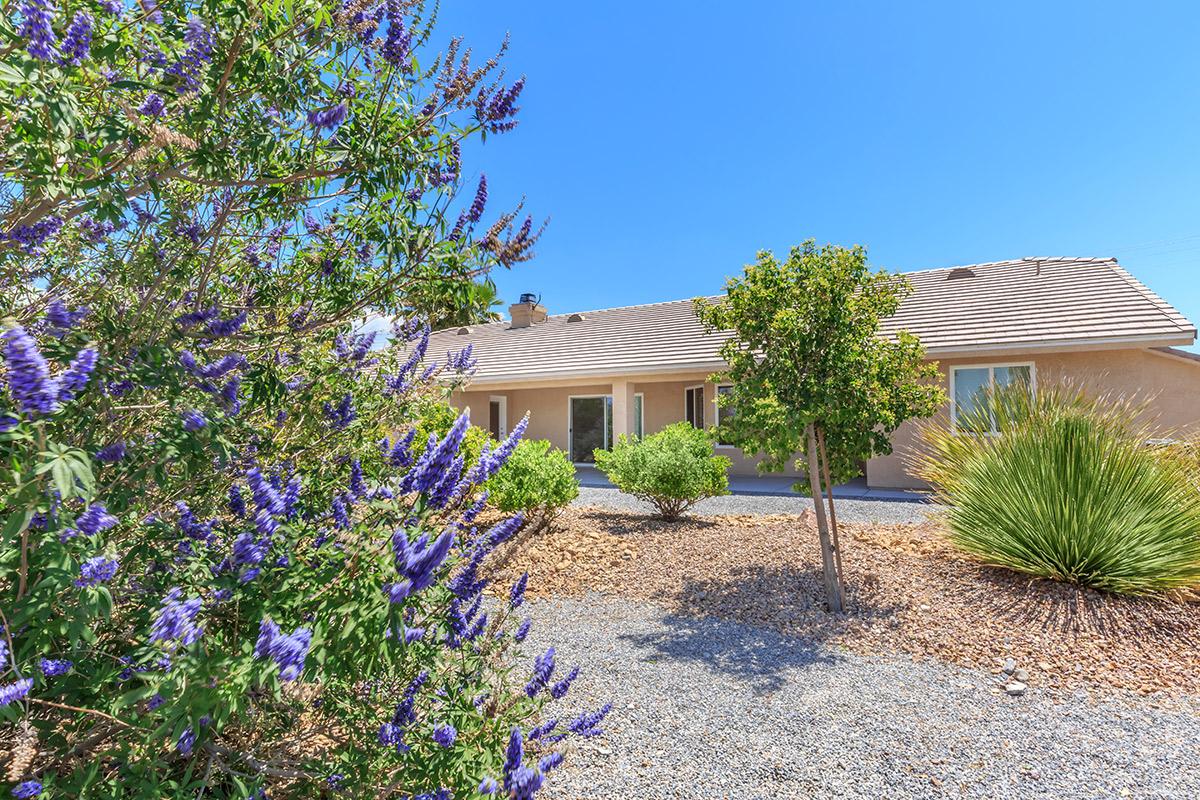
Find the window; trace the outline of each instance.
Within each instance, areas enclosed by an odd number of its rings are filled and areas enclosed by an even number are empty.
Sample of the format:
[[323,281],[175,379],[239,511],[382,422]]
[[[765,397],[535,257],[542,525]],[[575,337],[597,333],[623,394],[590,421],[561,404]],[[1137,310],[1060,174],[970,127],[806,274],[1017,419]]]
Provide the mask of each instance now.
[[704,385],[685,388],[685,420],[697,428],[703,429],[705,425],[704,404]]
[[644,396],[641,392],[634,395],[634,436],[639,439],[643,438],[644,434]]
[[987,404],[992,393],[1010,386],[1020,384],[1026,385],[1032,391],[1035,379],[1034,366],[1030,364],[1011,364],[953,368],[951,374],[951,398],[952,420],[956,429],[977,433],[997,433],[995,413],[987,413],[986,429],[983,420]]
[[591,396],[570,396],[568,410],[568,439],[572,461],[576,463],[593,463],[595,449],[610,449],[613,442],[612,395],[593,395]]
[[506,396],[491,396],[489,400],[489,416],[488,429],[493,438],[499,441],[504,439],[507,434],[507,409]]
[[[722,426],[726,424],[734,415],[735,411],[732,407],[723,407],[718,403],[716,407],[716,420],[719,434]],[[719,385],[716,390],[718,398],[729,394],[732,389],[732,385]],[[731,446],[718,435],[717,444],[725,446]]]

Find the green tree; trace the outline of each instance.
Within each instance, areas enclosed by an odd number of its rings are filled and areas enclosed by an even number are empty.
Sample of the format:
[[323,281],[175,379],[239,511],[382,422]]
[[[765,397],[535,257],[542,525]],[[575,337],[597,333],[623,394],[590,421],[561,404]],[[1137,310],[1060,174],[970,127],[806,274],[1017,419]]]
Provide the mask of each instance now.
[[696,313],[707,330],[733,332],[720,349],[729,371],[719,379],[732,381],[732,389],[718,399],[722,406],[735,411],[722,422],[721,438],[742,448],[748,454],[763,453],[760,471],[782,470],[799,451],[815,503],[829,607],[834,613],[843,611],[843,590],[832,485],[857,475],[861,461],[891,451],[889,436],[906,419],[932,416],[946,399],[936,383],[937,365],[925,361],[923,348],[916,337],[902,330],[891,336],[880,335],[880,322],[894,313],[911,288],[902,277],[870,268],[864,247],[817,246],[809,239],[781,260],[763,250],[741,276],[727,280],[725,301],[695,300]]

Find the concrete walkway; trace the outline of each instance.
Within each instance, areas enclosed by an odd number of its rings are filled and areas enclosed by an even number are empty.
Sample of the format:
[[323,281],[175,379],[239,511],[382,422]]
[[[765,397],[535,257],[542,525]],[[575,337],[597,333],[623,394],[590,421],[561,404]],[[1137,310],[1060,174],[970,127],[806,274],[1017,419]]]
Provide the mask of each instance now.
[[[729,480],[729,491],[734,495],[805,497],[790,488],[796,479],[777,475],[750,476],[730,475]],[[867,487],[865,478],[860,478],[835,487],[833,494],[838,499],[875,500],[898,502],[930,502],[930,493],[914,490],[880,489]],[[576,465],[576,474],[581,486],[589,488],[615,488],[602,473],[592,466]]]

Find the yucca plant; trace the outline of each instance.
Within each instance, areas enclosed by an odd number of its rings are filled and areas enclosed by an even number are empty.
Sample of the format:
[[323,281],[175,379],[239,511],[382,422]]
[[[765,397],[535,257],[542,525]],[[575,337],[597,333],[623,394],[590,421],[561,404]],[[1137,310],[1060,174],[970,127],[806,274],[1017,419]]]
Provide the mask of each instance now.
[[924,450],[915,460],[916,471],[933,485],[950,508],[947,514],[949,538],[956,546],[989,564],[1116,593],[1141,594],[1200,585],[1200,495],[1185,466],[1164,457],[1147,443],[1151,432],[1140,423],[1142,408],[1126,400],[1093,397],[1066,385],[1037,388],[1019,385],[993,393],[973,411],[959,415],[956,426],[942,419],[923,426]]

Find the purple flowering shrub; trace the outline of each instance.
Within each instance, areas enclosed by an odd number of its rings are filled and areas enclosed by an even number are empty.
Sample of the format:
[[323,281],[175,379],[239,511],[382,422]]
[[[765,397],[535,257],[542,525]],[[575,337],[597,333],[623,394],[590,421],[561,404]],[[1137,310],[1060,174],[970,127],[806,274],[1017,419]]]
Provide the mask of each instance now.
[[[99,460],[108,431],[80,429],[88,400],[102,400],[105,364],[75,380],[75,396],[61,399],[78,356],[68,358],[72,343],[91,332],[36,339],[10,322],[6,335],[3,412],[17,422],[0,439],[6,461],[21,464],[5,499],[6,527],[0,553],[5,595],[0,717],[15,730],[32,720],[40,748],[51,755],[28,768],[36,779],[71,796],[121,781],[200,780],[195,763],[221,765],[229,795],[281,775],[317,786],[334,774],[342,787],[388,785],[397,796],[452,789],[457,797],[474,796],[494,783],[519,798],[558,764],[555,747],[565,736],[596,733],[589,716],[553,725],[542,709],[565,694],[579,669],[558,670],[552,649],[529,660],[519,652],[529,624],[520,612],[525,580],[488,602],[480,572],[487,555],[521,529],[519,512],[488,528],[475,525],[487,497],[480,487],[503,468],[522,432],[468,460],[462,445],[471,427],[464,412],[441,437],[431,433],[423,444],[407,432],[375,442],[369,428],[404,430],[403,416],[441,392],[432,377],[399,395],[386,389],[403,367],[395,351],[381,354],[379,372],[347,375],[327,348],[315,348],[313,362],[327,365],[304,372],[305,352],[289,372],[306,375],[306,383],[287,396],[273,426],[254,424],[248,402],[235,415],[210,396],[205,427],[193,430],[167,409],[157,429],[140,433],[120,460]],[[324,394],[352,393],[365,413],[343,428],[313,413]],[[82,733],[116,767],[101,775],[70,757],[71,743]],[[321,747],[273,745],[295,733],[301,722],[322,732]],[[172,370],[183,384],[196,370],[185,355]],[[529,757],[506,763],[515,736]],[[244,433],[257,434],[253,449],[229,447]]]
[[[487,527],[476,523],[487,502],[483,486],[502,469],[520,437],[488,444],[463,416],[426,423],[475,368],[472,353],[429,354],[427,317],[457,314],[490,269],[528,260],[540,230],[511,210],[486,220],[487,181],[464,173],[462,141],[512,129],[523,81],[503,81],[498,58],[476,62],[457,39],[431,54],[431,18],[420,1],[87,3],[87,11],[38,0],[3,7],[14,41],[0,55],[6,71],[28,79],[0,83],[0,655],[0,736],[6,792],[23,797],[249,797],[278,791],[284,796],[531,797],[559,766],[565,738],[595,735],[606,709],[553,712],[578,672],[548,653],[521,652],[531,624],[522,607],[524,583],[487,592],[483,561],[523,524],[520,510]],[[390,349],[360,331],[359,321],[393,317]]]

